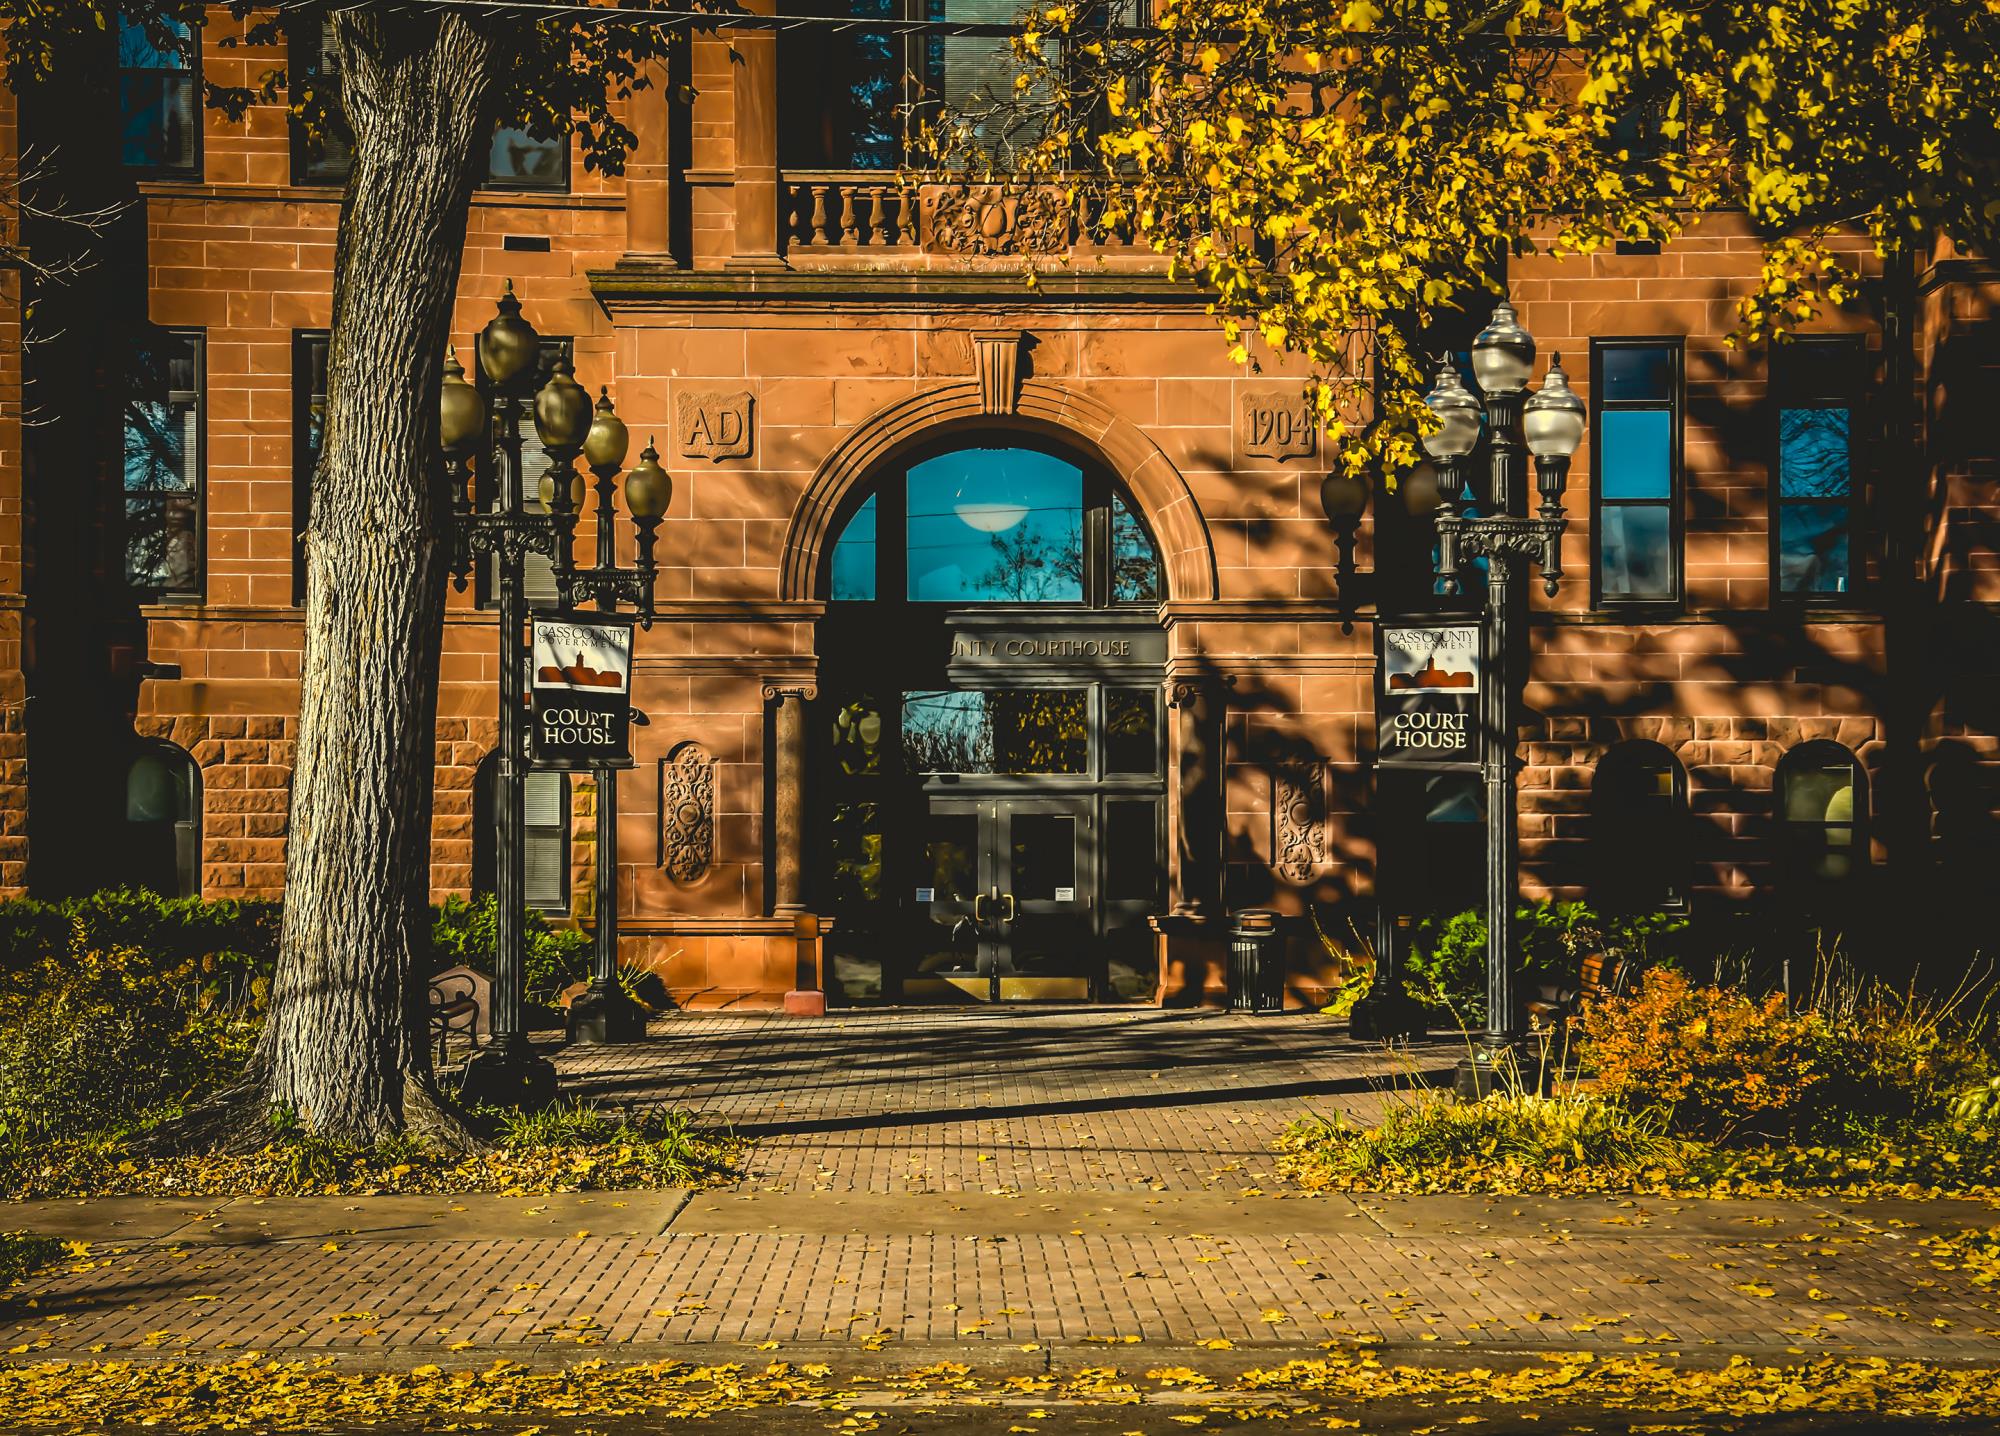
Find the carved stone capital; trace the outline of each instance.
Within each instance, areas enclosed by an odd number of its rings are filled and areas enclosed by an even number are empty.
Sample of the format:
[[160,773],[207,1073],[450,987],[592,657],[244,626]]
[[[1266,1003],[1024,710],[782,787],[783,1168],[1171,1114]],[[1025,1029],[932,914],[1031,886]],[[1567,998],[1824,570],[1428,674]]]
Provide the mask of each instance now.
[[1216,674],[1190,677],[1172,677],[1165,681],[1167,707],[1180,708],[1205,697],[1212,701],[1225,697],[1228,691],[1234,687],[1237,678],[1231,674]]
[[767,680],[762,686],[762,696],[766,702],[781,702],[790,699],[810,702],[817,698],[817,688],[815,683],[787,680]]

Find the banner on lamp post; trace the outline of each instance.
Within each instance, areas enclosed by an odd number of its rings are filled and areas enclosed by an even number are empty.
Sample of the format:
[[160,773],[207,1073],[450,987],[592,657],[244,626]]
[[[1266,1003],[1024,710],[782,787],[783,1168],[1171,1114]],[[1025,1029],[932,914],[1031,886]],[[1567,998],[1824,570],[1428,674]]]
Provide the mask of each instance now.
[[634,622],[612,615],[584,615],[560,612],[531,615],[531,758],[534,766],[553,769],[580,769],[597,766],[630,767],[631,678]]
[[1385,621],[1377,625],[1377,761],[1381,766],[1438,770],[1476,770],[1482,761],[1484,737],[1480,720],[1481,685],[1488,680],[1480,626],[1476,622],[1422,621]]

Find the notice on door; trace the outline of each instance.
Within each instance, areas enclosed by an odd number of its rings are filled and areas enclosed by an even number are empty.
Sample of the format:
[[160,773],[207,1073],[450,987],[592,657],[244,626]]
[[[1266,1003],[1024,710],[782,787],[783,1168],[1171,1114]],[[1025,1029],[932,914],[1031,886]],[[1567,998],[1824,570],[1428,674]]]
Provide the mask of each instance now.
[[1478,768],[1483,749],[1478,703],[1484,671],[1480,629],[1471,624],[1403,624],[1386,622],[1378,626],[1377,675],[1378,761],[1382,766],[1437,769]]
[[576,769],[598,766],[630,767],[634,763],[629,749],[631,660],[633,648],[633,623],[611,615],[535,614],[532,619],[531,704],[531,750],[533,764],[545,768]]

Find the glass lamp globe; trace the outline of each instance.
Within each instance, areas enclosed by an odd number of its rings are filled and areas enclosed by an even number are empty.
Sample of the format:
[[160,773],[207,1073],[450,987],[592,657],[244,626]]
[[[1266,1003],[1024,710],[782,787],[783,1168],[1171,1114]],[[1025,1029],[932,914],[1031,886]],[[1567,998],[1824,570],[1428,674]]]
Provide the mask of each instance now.
[[1417,465],[1399,484],[1399,495],[1406,512],[1417,518],[1426,518],[1438,508],[1442,499],[1438,472],[1434,465],[1426,462]]
[[472,452],[485,425],[485,400],[467,380],[453,347],[447,350],[440,393],[440,444],[447,455],[455,459],[464,457]]
[[1585,405],[1570,388],[1558,354],[1554,354],[1542,386],[1524,404],[1523,425],[1527,446],[1534,455],[1541,458],[1568,458],[1575,453],[1581,442],[1585,425]]
[[1464,385],[1453,362],[1447,357],[1442,363],[1432,389],[1423,402],[1440,418],[1441,428],[1422,438],[1423,446],[1434,459],[1447,460],[1462,458],[1471,452],[1479,440],[1481,429],[1481,407],[1478,400]]
[[1488,325],[1475,339],[1471,356],[1474,375],[1481,388],[1489,395],[1510,395],[1524,390],[1531,375],[1535,348],[1533,339],[1521,325],[1511,304],[1504,299],[1496,305]]
[[534,402],[534,420],[537,433],[543,445],[550,450],[574,452],[581,442],[591,422],[592,408],[588,393],[575,381],[569,360],[559,357],[553,365],[550,379],[536,395]]
[[509,279],[497,306],[497,313],[478,336],[478,357],[481,370],[495,389],[504,393],[512,390],[534,371],[539,349],[539,335],[521,315],[521,307]]
[[626,476],[624,488],[627,509],[633,519],[641,522],[656,521],[662,518],[670,506],[673,488],[671,478],[659,464],[657,451],[650,440],[641,454],[640,461]]
[[629,447],[629,431],[615,411],[606,386],[601,388],[594,415],[583,443],[583,451],[586,462],[593,471],[614,473],[622,467]]
[[1369,486],[1366,479],[1340,470],[1328,474],[1322,482],[1320,495],[1324,513],[1335,528],[1347,528],[1355,524],[1366,510],[1369,497]]

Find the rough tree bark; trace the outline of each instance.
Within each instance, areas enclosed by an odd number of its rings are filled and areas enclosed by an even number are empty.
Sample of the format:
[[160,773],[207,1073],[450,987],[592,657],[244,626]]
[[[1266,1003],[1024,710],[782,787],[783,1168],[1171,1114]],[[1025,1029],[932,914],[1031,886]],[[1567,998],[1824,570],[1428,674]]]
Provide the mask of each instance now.
[[354,135],[354,163],[338,230],[325,440],[312,483],[301,707],[292,786],[282,934],[268,1020],[243,1081],[206,1113],[194,1140],[240,1147],[263,1141],[272,1109],[288,1110],[317,1135],[365,1144],[404,1130],[450,1146],[469,1140],[439,1101],[426,1040],[425,975],[417,959],[427,942],[436,691],[448,562],[448,508],[437,451],[439,373],[461,266],[469,203],[494,119],[496,82],[510,56],[510,28],[492,21],[369,9],[338,12],[334,22],[345,110]]

